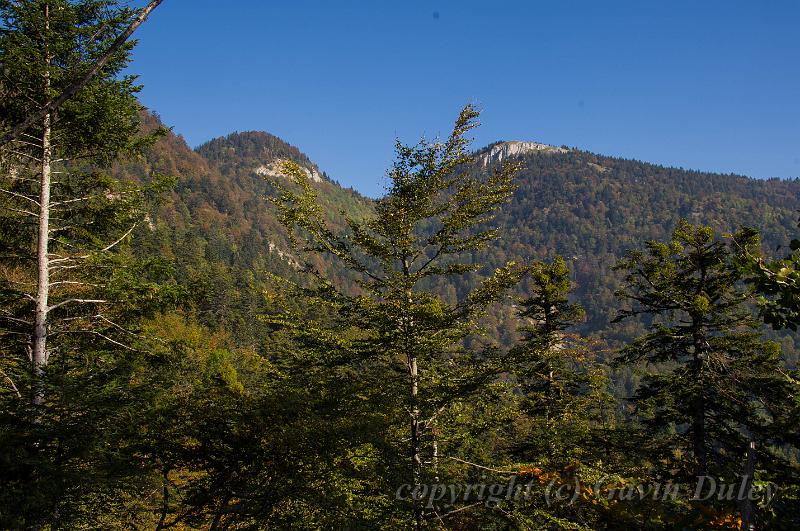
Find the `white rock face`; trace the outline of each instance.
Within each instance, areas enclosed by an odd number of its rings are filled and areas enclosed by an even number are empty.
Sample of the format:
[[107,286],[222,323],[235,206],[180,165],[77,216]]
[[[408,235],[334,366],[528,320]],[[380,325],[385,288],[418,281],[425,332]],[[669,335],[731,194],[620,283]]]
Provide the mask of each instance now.
[[568,151],[566,149],[536,142],[518,141],[508,141],[499,143],[493,146],[488,152],[483,154],[480,160],[484,167],[489,165],[489,163],[498,163],[509,157],[514,157],[533,152],[544,153],[564,153]]
[[[278,160],[265,165],[261,165],[254,169],[255,173],[259,175],[271,177],[283,177],[284,175],[280,170]],[[314,182],[322,182],[322,178],[315,168],[310,169],[303,166],[300,166],[310,180]]]
[[592,162],[588,162],[587,164],[594,169],[600,173],[604,173],[609,171],[609,168],[603,166]]
[[280,250],[277,245],[270,241],[268,243],[269,251],[278,255],[280,259],[284,260],[290,265],[295,268],[299,268],[300,264],[290,255]]

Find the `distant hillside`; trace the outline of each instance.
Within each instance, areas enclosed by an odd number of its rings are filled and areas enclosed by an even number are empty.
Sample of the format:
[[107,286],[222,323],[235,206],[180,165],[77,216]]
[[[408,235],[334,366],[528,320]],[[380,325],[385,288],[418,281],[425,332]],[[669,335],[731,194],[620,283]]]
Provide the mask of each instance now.
[[[498,142],[476,152],[474,165],[465,171],[484,173],[504,159],[516,159],[522,164],[517,194],[494,222],[502,228],[502,237],[484,253],[473,257],[488,271],[508,260],[529,260],[565,256],[577,285],[576,298],[589,310],[582,332],[602,332],[607,339],[631,334],[633,326],[608,328],[618,306],[613,296],[618,281],[611,268],[627,249],[641,247],[646,239],[666,240],[680,217],[711,225],[725,233],[745,224],[761,231],[766,249],[772,250],[796,236],[796,219],[800,204],[800,180],[757,180],[739,176],[688,171],[529,142]],[[271,188],[264,177],[274,175],[274,161],[287,157],[306,169],[333,224],[342,229],[340,210],[359,217],[368,216],[374,202],[338,185],[297,148],[266,132],[246,132],[215,139],[192,151],[181,138],[170,133],[153,148],[144,161],[128,163],[118,171],[142,178],[153,170],[178,177],[178,185],[157,212],[152,213],[150,228],[141,230],[136,242],[141,252],[155,252],[173,261],[178,281],[189,287],[200,319],[211,327],[224,327],[250,342],[261,336],[254,316],[265,309],[262,280],[267,271],[291,277],[296,274],[295,257],[267,199]],[[316,264],[340,282],[349,282],[335,267],[319,259]],[[499,314],[494,320],[499,336],[509,339],[513,336]],[[465,284],[441,287],[443,294],[454,295],[467,289]],[[797,361],[792,337],[782,339],[792,361]],[[147,115],[147,127],[156,127],[158,118]]]
[[[618,306],[613,296],[617,277],[610,269],[627,249],[640,248],[647,239],[666,240],[680,217],[710,225],[722,233],[730,232],[741,226],[754,227],[761,232],[765,250],[774,252],[779,245],[788,243],[797,233],[796,225],[800,203],[800,180],[758,180],[740,176],[708,173],[669,168],[637,161],[608,157],[577,150],[539,149],[509,155],[523,165],[518,179],[519,188],[510,204],[495,221],[502,228],[503,238],[483,256],[475,257],[492,267],[508,259],[544,258],[560,254],[566,258],[577,284],[576,298],[587,307],[589,318],[584,331],[606,330]],[[477,151],[474,171],[485,172],[486,156],[502,152],[503,142]]]
[[[199,319],[212,328],[224,328],[246,342],[256,342],[261,332],[255,316],[264,311],[263,281],[267,272],[289,277],[296,276],[296,261],[285,233],[266,198],[271,190],[263,172],[278,158],[289,158],[320,177],[315,185],[333,224],[341,223],[340,211],[354,212],[363,216],[371,210],[371,202],[352,190],[345,189],[328,180],[300,150],[267,133],[254,132],[233,134],[207,143],[194,152],[178,135],[170,133],[156,143],[143,160],[131,161],[116,167],[119,174],[144,179],[154,171],[177,178],[177,185],[155,212],[151,213],[149,226],[140,228],[134,240],[139,253],[163,256],[173,264],[177,281],[187,287]],[[146,128],[151,129],[161,125],[158,117],[147,113],[143,118]],[[326,263],[318,262],[323,271],[330,268]]]

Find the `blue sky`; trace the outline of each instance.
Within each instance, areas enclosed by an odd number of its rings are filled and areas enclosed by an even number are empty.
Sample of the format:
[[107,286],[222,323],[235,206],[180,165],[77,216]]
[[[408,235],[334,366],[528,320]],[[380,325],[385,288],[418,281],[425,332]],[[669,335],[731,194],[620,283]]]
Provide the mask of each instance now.
[[800,2],[788,1],[542,1],[257,1],[165,0],[136,34],[140,41],[131,69],[145,86],[140,98],[193,146],[233,131],[266,130],[301,148],[333,178],[370,196],[381,195],[396,136],[409,143],[422,136],[446,135],[461,106],[471,101],[482,109],[481,126],[474,134],[476,148],[496,140],[531,140],[692,169],[739,173],[756,177],[800,177]]

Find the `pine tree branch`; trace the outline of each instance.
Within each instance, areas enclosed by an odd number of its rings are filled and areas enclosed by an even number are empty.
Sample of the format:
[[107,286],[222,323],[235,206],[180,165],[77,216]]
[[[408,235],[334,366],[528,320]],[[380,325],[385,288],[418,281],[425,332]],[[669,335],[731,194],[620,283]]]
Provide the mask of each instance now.
[[118,239],[106,247],[101,250],[101,252],[106,252],[110,250],[121,242],[135,229],[139,222],[133,224],[133,226]]
[[140,193],[140,190],[126,190],[128,191],[115,192],[110,196],[111,193],[94,194],[72,199],[54,202],[50,203],[51,208],[53,208],[64,205],[96,199],[104,198],[109,199],[110,197],[115,199],[123,196]]
[[135,352],[142,352],[135,348],[115,340],[97,331],[93,330],[66,330],[64,331],[56,332],[51,335],[64,334],[77,334],[81,333],[93,335],[97,336],[113,344],[130,351]]
[[450,511],[442,515],[436,515],[438,520],[441,520],[450,516],[456,513],[467,510],[474,507],[484,504],[485,503],[482,499],[481,501]]
[[484,466],[454,457],[446,457],[446,459],[462,463],[480,469],[500,474],[506,474],[515,475],[519,474],[519,470],[506,470],[496,469],[489,467]]
[[4,145],[17,138],[26,131],[34,124],[39,122],[44,116],[56,110],[83,88],[95,77],[118,50],[123,46],[138,27],[147,20],[148,15],[164,0],[153,0],[142,9],[123,33],[119,35],[83,77],[68,85],[58,98],[52,100],[35,112],[31,114],[21,123],[14,127],[0,138],[0,146]]
[[[24,158],[32,160],[35,162],[41,162],[41,159],[32,155],[21,152],[11,149],[6,149],[7,152],[18,156]],[[4,144],[0,144],[1,147]]]
[[60,281],[50,282],[49,286],[68,285],[74,285],[84,287],[104,288],[107,286],[103,285],[78,281],[64,281]]
[[20,214],[25,214],[34,217],[38,217],[38,214],[35,213],[27,210],[8,207],[2,207],[6,210]]
[[0,316],[0,320],[4,319],[11,322],[17,323],[22,325],[29,326],[33,324],[30,321],[8,315],[9,312],[4,310],[3,313],[7,315]]
[[72,303],[91,304],[100,304],[107,303],[107,300],[93,299],[84,299],[72,298],[63,301],[52,306],[48,307],[47,311],[49,312],[58,308]]

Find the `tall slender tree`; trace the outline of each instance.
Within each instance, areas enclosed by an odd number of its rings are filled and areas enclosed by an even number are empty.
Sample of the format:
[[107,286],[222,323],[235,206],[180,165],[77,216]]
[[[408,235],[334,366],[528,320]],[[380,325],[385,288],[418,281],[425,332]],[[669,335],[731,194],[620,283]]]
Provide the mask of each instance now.
[[[439,475],[438,464],[448,456],[439,439],[454,428],[440,425],[439,420],[447,408],[466,400],[495,378],[503,366],[495,349],[466,349],[464,340],[477,331],[479,318],[488,306],[501,299],[520,279],[525,269],[511,263],[497,270],[462,300],[448,303],[431,289],[437,279],[460,276],[480,267],[467,261],[463,253],[483,248],[496,237],[496,230],[486,227],[499,207],[506,202],[513,191],[514,167],[506,164],[484,179],[463,171],[463,166],[470,163],[466,134],[476,125],[477,111],[467,105],[457,118],[452,134],[444,141],[405,146],[397,142],[397,158],[389,173],[388,194],[377,202],[374,216],[366,220],[347,219],[348,233],[335,235],[328,227],[311,184],[301,170],[289,162],[284,168],[294,185],[274,180],[279,192],[273,199],[299,247],[332,256],[357,276],[357,286],[350,294],[338,290],[312,269],[320,284],[313,297],[325,303],[327,323],[310,321],[299,315],[273,316],[271,321],[290,327],[304,347],[319,353],[332,365],[348,365],[362,383],[360,394],[371,399],[370,408],[380,405],[390,436],[385,445],[396,449],[404,438],[407,473],[396,479],[414,486]],[[420,529],[428,515],[420,499],[412,502],[413,525]]]
[[[101,315],[98,306],[106,303],[105,299],[91,295],[93,285],[76,277],[91,263],[95,251],[110,251],[134,225],[133,203],[142,199],[142,192],[122,187],[98,170],[100,165],[109,163],[120,152],[134,150],[150,140],[137,137],[139,108],[133,76],[119,76],[127,62],[133,42],[122,44],[106,58],[109,49],[129,24],[133,11],[111,0],[30,0],[18,2],[0,1],[0,60],[4,97],[0,103],[0,113],[9,124],[25,121],[28,116],[41,114],[41,119],[33,123],[2,148],[5,170],[2,176],[3,214],[6,229],[26,235],[16,238],[17,248],[6,250],[5,265],[20,274],[6,276],[7,295],[32,303],[31,316],[3,314],[7,334],[18,336],[27,325],[30,331],[29,354],[33,379],[32,402],[40,405],[43,399],[42,376],[52,350],[47,343],[55,320],[76,320],[74,307],[85,306],[88,315]],[[102,59],[102,67],[76,94],[53,109],[53,102]],[[24,273],[32,262],[35,266],[34,279],[28,279]]]
[[67,527],[98,501],[87,493],[114,492],[116,479],[135,470],[122,465],[127,459],[115,454],[128,405],[136,399],[123,384],[139,359],[136,336],[130,324],[156,307],[159,293],[146,263],[138,263],[124,250],[127,238],[142,219],[150,190],[158,187],[119,182],[103,170],[120,154],[133,153],[152,142],[158,134],[139,136],[139,106],[133,77],[121,75],[133,43],[127,42],[108,57],[101,69],[70,98],[53,107],[52,103],[95,65],[129,24],[134,12],[120,3],[106,0],[0,1],[0,114],[5,125],[23,123],[29,116],[41,114],[40,119],[0,148],[0,367],[3,372],[3,387],[0,420],[2,474],[0,526],[12,528]]
[[[567,464],[567,455],[580,445],[576,439],[567,435],[569,429],[576,438],[575,431],[587,427],[578,425],[588,421],[588,416],[577,411],[590,391],[590,353],[584,341],[567,332],[568,328],[575,325],[585,315],[581,305],[568,301],[571,284],[569,272],[563,259],[559,257],[551,264],[535,264],[531,273],[534,294],[519,303],[519,316],[524,323],[521,327],[522,341],[512,349],[512,353],[520,362],[514,374],[519,378],[523,413],[534,421],[533,428],[518,450],[524,455],[542,457],[563,467]],[[574,422],[567,422],[570,416]]]

